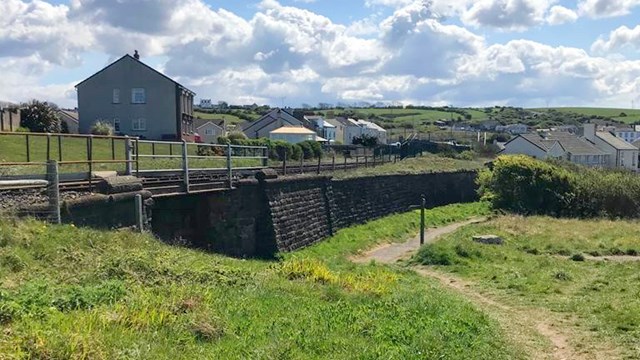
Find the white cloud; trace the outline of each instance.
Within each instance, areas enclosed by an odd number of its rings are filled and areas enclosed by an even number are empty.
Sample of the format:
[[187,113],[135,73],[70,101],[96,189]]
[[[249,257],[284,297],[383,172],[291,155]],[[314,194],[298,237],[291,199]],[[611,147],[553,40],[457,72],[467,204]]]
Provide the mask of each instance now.
[[499,28],[509,30],[517,30],[521,31],[544,22],[546,12],[550,5],[550,1],[546,0],[480,0],[475,2],[462,16],[463,21],[467,24],[478,26],[485,26]]
[[579,13],[593,18],[600,18],[621,16],[628,15],[633,8],[640,5],[640,0],[581,0],[578,5]]
[[632,29],[626,26],[622,26],[612,31],[607,38],[601,38],[595,41],[592,46],[592,50],[597,53],[604,53],[612,51],[621,50],[626,48],[631,49],[640,49],[640,25],[639,25]]
[[578,14],[572,10],[562,6],[557,5],[550,8],[549,13],[546,20],[548,24],[553,25],[559,25],[567,23],[575,22],[578,18]]

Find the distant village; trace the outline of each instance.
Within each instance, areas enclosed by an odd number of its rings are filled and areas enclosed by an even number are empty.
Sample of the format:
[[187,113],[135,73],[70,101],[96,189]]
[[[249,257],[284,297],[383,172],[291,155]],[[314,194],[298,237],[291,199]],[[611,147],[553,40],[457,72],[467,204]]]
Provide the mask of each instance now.
[[[57,114],[66,133],[90,134],[97,123],[107,123],[116,135],[127,135],[152,140],[174,140],[205,143],[214,143],[233,132],[240,133],[251,139],[265,138],[295,143],[315,141],[330,145],[335,144],[351,145],[358,139],[375,139],[375,144],[388,144],[392,142],[388,129],[375,120],[336,115],[330,108],[320,114],[312,112],[281,108],[267,109],[260,118],[231,123],[224,119],[204,119],[195,115],[195,110],[205,111],[217,110],[224,105],[202,98],[198,105],[194,104],[196,93],[144,63],[136,52],[133,56],[127,54],[76,85],[78,106],[74,109],[58,109]],[[567,125],[544,128],[534,128],[524,123],[502,124],[494,119],[473,123],[441,119],[433,122],[440,130],[464,132],[477,135],[477,142],[494,146],[496,154],[523,154],[542,159],[561,159],[586,166],[620,168],[638,171],[639,166],[640,126],[602,123],[595,122],[579,125]],[[7,132],[17,131],[20,126],[20,108],[15,104],[0,102],[0,131]]]

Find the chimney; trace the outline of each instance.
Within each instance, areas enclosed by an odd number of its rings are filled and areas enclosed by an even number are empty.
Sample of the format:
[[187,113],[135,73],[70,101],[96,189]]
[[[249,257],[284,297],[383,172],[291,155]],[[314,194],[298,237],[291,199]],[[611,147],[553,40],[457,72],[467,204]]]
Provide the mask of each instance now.
[[140,56],[137,50],[134,50],[134,54],[133,57],[137,60],[141,59],[140,58]]
[[591,141],[595,141],[596,125],[597,124],[589,123],[585,123],[583,128],[584,130],[584,136],[587,140]]

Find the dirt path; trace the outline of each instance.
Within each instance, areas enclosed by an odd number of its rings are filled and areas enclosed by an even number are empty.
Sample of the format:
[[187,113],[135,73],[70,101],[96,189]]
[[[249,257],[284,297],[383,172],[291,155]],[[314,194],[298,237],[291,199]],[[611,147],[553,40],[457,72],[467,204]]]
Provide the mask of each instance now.
[[[619,358],[619,354],[610,347],[603,347],[587,335],[579,332],[577,328],[566,319],[559,319],[548,311],[544,309],[516,306],[505,304],[478,290],[473,283],[461,279],[453,275],[444,273],[428,267],[415,267],[416,272],[424,276],[438,280],[441,284],[464,296],[488,314],[499,323],[505,335],[528,356],[534,359],[551,359],[555,360],[584,359],[614,359]],[[380,263],[392,264],[407,258],[420,247],[419,236],[405,243],[383,245],[351,259],[358,263],[366,263],[373,260]],[[453,224],[435,229],[429,229],[425,236],[425,243],[435,242],[441,236],[455,231],[464,226],[485,221],[487,220],[482,218]],[[573,347],[572,343],[580,344],[580,349]]]

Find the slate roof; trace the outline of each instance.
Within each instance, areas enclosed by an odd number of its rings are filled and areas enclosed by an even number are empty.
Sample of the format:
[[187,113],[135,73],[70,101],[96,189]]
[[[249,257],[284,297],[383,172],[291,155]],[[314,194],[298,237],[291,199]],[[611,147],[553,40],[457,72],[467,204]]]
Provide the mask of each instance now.
[[258,119],[254,121],[250,122],[243,122],[242,127],[243,131],[246,131],[253,127],[261,128],[272,122],[277,121],[279,118],[285,122],[295,126],[296,125],[302,124],[302,122],[284,109],[277,108],[272,110]]
[[585,139],[572,134],[561,132],[552,132],[547,135],[547,140],[553,140],[558,141],[565,150],[573,155],[607,155],[607,153],[597,148],[594,144],[589,141]]
[[195,97],[195,93],[183,85],[179,83],[162,73],[150,66],[135,58],[128,54],[126,54],[120,58],[92,75],[86,79],[74,86],[77,88],[81,85],[100,73],[106,70],[115,64],[126,59],[132,60],[149,69],[172,82],[184,90],[194,95]]
[[195,118],[194,120],[193,118],[194,126],[197,130],[208,123],[211,123],[218,127],[222,128],[223,124],[224,124],[224,120],[212,119],[207,119]]
[[619,150],[638,150],[638,148],[631,144],[623,140],[608,132],[597,132],[596,135],[597,137],[606,142],[616,149]]

